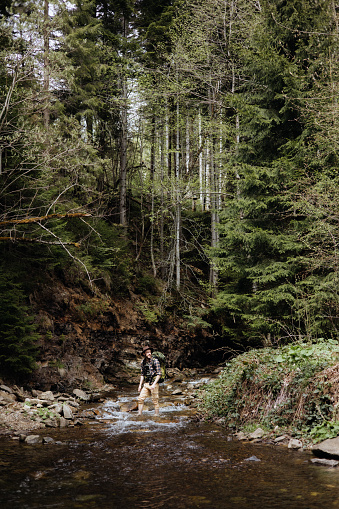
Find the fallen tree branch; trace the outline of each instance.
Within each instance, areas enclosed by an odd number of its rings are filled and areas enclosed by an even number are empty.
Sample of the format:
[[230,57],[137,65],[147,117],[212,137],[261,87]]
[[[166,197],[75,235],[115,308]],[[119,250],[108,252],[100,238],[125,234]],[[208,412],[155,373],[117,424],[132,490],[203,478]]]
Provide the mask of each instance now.
[[91,214],[87,213],[71,213],[61,214],[57,213],[55,214],[51,214],[43,216],[21,219],[14,219],[2,221],[1,220],[0,225],[13,224],[26,224],[30,223],[39,222],[50,219],[57,218],[61,219],[66,218],[89,217],[91,217]]
[[23,237],[0,237],[0,241],[25,242],[29,242],[53,245],[73,245],[78,248],[80,248],[80,243],[76,242],[67,242],[47,241],[39,239],[35,239]]

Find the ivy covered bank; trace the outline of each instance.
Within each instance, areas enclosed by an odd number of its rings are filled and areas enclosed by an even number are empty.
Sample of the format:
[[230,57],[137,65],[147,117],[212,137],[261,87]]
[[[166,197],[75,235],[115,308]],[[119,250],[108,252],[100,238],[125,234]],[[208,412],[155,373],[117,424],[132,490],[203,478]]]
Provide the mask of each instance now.
[[228,362],[216,381],[206,386],[202,395],[201,408],[207,418],[221,419],[229,429],[251,431],[259,426],[269,434],[277,436],[287,433],[292,436],[303,437],[305,441],[318,442],[327,438],[337,437],[339,430],[339,417],[338,413],[339,393],[339,345],[336,340],[320,340],[316,342],[290,344],[279,349],[267,348],[259,350],[252,350],[237,357]]

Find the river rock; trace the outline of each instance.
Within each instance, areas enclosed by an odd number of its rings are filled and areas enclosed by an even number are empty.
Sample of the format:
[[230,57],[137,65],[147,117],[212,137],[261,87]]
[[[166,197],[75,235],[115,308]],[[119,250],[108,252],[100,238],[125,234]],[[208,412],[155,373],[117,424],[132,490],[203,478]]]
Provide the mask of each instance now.
[[51,437],[45,436],[47,437],[43,437],[43,443],[46,444],[51,444],[55,442],[53,438]]
[[42,437],[41,437],[38,435],[28,435],[25,439],[25,443],[32,445],[33,445],[37,444],[42,443]]
[[131,402],[122,404],[120,407],[120,411],[123,412],[129,412],[134,411],[138,409],[138,403],[137,401],[133,401]]
[[26,396],[22,389],[19,389],[19,388],[15,386],[14,389],[14,393],[18,401],[23,402],[25,401],[26,397]]
[[39,404],[40,404],[43,406],[48,406],[50,403],[51,402],[46,400],[35,398],[26,398],[25,401],[26,404],[34,405],[35,406]]
[[58,419],[59,425],[59,427],[62,428],[67,427],[69,423],[69,421],[63,417],[62,416]]
[[74,389],[73,392],[74,395],[78,398],[84,401],[88,401],[90,399],[90,395],[88,395],[85,391],[78,389]]
[[334,437],[336,438],[328,439],[320,443],[313,446],[312,448],[312,452],[318,457],[326,457],[335,458],[339,459],[339,437]]
[[319,458],[313,458],[310,460],[313,464],[317,464],[329,467],[336,467],[339,463],[339,461],[333,459]]
[[77,410],[80,406],[80,405],[77,401],[69,400],[66,402],[64,403],[66,403],[70,406],[76,408]]
[[62,414],[63,406],[61,403],[55,403],[57,404],[50,405],[48,408],[54,412],[60,415]]
[[51,392],[53,391],[47,391],[40,393],[40,399],[50,401],[48,402],[54,401],[55,398],[53,393]]
[[251,440],[259,439],[263,437],[265,433],[261,428],[257,428],[256,430],[248,435],[248,439]]
[[277,436],[274,440],[274,443],[278,444],[279,443],[284,442],[286,439],[287,441],[287,439],[286,435],[282,435],[278,437]]
[[46,419],[43,421],[46,427],[50,427],[54,428],[58,427],[58,421],[57,419],[49,418],[50,419]]
[[10,393],[6,391],[0,390],[0,396],[2,400],[8,403],[12,402],[16,400],[16,396],[12,393]]
[[303,445],[301,441],[297,439],[292,438],[289,440],[288,447],[290,449],[299,449],[303,447]]
[[0,385],[0,390],[1,390],[10,394],[14,393],[13,392],[12,389],[5,385]]
[[247,440],[247,436],[244,432],[240,431],[235,434],[236,438],[240,441],[245,440]]
[[73,419],[73,414],[71,409],[69,405],[64,403],[62,408],[63,410],[63,415],[65,419]]

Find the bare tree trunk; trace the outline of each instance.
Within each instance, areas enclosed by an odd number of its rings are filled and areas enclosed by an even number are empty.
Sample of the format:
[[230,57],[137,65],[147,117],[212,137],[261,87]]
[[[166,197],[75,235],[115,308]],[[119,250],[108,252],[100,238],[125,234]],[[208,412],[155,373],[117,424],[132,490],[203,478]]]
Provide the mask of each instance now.
[[[214,157],[214,144],[212,141],[210,151],[210,178],[211,200],[211,247],[215,249],[218,245],[219,238],[218,233],[217,226],[219,219],[217,208],[218,198],[218,181],[216,173],[216,167]],[[218,276],[217,274],[217,270],[212,260],[211,262],[210,269],[210,282],[212,289],[212,293],[214,294],[216,289]]]
[[164,259],[164,163],[165,165],[164,148],[165,143],[164,136],[164,127],[162,123],[160,131],[160,141],[159,145],[160,157],[160,188],[161,186],[160,193],[161,208],[160,213],[160,253],[161,271],[161,275],[164,279],[165,272]]
[[211,171],[210,164],[210,140],[211,139],[207,138],[206,143],[206,150],[205,177],[205,208],[206,210],[210,210],[211,203],[210,198],[211,198],[210,193],[210,176],[211,178],[210,171]]
[[49,62],[49,4],[49,0],[44,0],[44,24],[43,28],[44,50],[44,54],[43,58],[44,62],[44,80],[43,84],[44,92],[44,106],[43,111],[44,125],[46,129],[48,129],[50,121],[49,96],[50,75]]
[[201,115],[201,109],[199,109],[199,116],[198,125],[199,133],[198,131],[199,143],[199,188],[200,194],[201,210],[203,211],[205,210],[204,197],[204,187],[203,182],[204,184],[203,163],[203,151],[201,150],[202,144],[202,136]]
[[185,152],[186,168],[186,172],[188,175],[190,168],[190,136],[189,127],[190,129],[189,122],[189,117],[187,114],[186,121],[186,143]]
[[176,158],[175,173],[176,181],[175,179],[176,187],[176,203],[175,226],[175,256],[176,278],[176,287],[178,291],[181,285],[180,270],[180,265],[181,261],[180,256],[180,242],[181,220],[181,204],[180,181],[180,117],[179,102],[177,102],[177,117],[176,140]]
[[[128,97],[127,82],[127,77],[123,70],[121,72],[122,99],[121,114],[121,123],[120,146],[120,201],[119,206],[120,220],[120,224],[127,225],[127,155],[128,115],[127,101]],[[123,21],[123,35],[126,39],[128,32],[128,22],[124,16]]]
[[151,144],[151,162],[150,160],[151,168],[151,243],[150,250],[153,274],[155,278],[157,273],[155,262],[154,253],[154,185],[155,163],[155,149],[156,135],[155,118],[153,115],[152,121]]

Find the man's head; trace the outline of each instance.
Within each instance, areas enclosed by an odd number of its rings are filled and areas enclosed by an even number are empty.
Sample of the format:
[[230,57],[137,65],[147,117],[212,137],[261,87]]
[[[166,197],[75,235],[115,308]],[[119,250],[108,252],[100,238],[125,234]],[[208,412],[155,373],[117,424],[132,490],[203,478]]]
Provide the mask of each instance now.
[[142,354],[143,354],[145,358],[149,358],[153,355],[152,354],[153,349],[148,345],[147,345],[143,347]]

